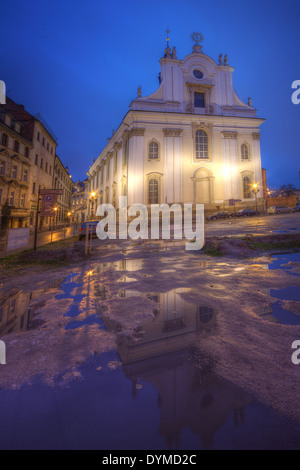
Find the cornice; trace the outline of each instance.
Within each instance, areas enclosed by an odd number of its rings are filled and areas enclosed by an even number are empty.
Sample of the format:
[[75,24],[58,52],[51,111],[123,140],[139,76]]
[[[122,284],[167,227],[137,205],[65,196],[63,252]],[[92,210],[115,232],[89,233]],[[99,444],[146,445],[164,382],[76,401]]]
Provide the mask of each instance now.
[[182,135],[183,129],[175,129],[169,128],[171,129],[165,128],[166,129],[162,129],[164,137],[178,137]]
[[233,131],[222,131],[222,133],[225,139],[237,139],[237,132]]
[[132,129],[128,132],[129,136],[129,137],[136,136],[144,136],[145,130],[145,128],[134,128]]
[[252,133],[252,136],[253,140],[260,140],[260,133]]

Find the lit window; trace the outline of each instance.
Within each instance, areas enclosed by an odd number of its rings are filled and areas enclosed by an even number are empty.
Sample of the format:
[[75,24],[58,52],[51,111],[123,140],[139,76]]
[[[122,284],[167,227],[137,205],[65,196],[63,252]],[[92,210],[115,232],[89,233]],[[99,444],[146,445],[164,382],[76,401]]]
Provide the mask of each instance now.
[[149,182],[149,204],[158,204],[159,200],[158,187],[158,181],[155,179],[151,179]]
[[153,141],[149,143],[149,151],[148,156],[149,154],[149,159],[158,159],[159,157],[159,147],[157,142]]
[[202,130],[197,130],[196,133],[196,158],[199,159],[207,159],[208,157],[208,138],[206,132]]
[[25,207],[25,194],[24,192],[21,196],[20,201],[20,205],[21,207]]
[[243,145],[242,143],[241,150],[241,156],[243,160],[248,160],[249,158],[249,149],[248,145],[244,143]]
[[251,197],[251,182],[250,177],[247,177],[247,176],[243,178],[243,195],[244,199],[250,199]]

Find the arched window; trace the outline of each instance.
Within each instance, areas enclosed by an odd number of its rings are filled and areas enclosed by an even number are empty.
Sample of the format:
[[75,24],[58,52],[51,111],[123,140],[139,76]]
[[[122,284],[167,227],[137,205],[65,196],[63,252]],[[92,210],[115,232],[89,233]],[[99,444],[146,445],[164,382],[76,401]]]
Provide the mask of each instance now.
[[248,160],[249,158],[249,148],[247,144],[243,143],[241,146],[241,156],[242,160]]
[[151,141],[149,144],[148,158],[151,159],[158,159],[159,157],[159,146],[157,142],[155,141]]
[[245,176],[244,178],[243,176],[243,195],[244,199],[250,199],[251,197],[251,180],[249,176]]
[[159,184],[157,180],[158,179],[150,179],[149,184],[149,204],[158,204],[159,202]]
[[197,130],[196,133],[196,158],[199,159],[207,159],[208,157],[208,137],[205,131],[203,130]]

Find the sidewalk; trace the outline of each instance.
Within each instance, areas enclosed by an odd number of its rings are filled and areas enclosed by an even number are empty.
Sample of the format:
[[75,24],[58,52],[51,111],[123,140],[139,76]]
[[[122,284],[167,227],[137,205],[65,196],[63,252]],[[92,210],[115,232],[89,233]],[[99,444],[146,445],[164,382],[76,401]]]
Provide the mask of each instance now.
[[[37,247],[39,247],[55,242],[73,237],[78,235],[79,229],[80,226],[76,224],[72,224],[74,225],[61,227],[55,230],[51,231],[39,231],[37,235]],[[34,233],[30,233],[29,240],[29,246],[21,248],[15,250],[11,250],[5,254],[4,248],[4,244],[0,244],[0,257],[8,256],[22,251],[34,248]]]

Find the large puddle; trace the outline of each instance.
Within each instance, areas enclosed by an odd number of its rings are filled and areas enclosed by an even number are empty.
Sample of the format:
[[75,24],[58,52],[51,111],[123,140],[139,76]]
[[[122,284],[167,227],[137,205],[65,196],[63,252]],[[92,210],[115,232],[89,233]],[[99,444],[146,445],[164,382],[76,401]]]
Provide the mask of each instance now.
[[[43,382],[44,364],[37,364],[34,376],[15,387],[9,387],[9,375],[0,392],[1,427],[0,449],[194,449],[300,449],[299,421],[293,420],[286,413],[280,413],[247,389],[221,373],[216,360],[204,345],[224,337],[223,324],[231,310],[244,308],[265,325],[300,325],[299,296],[300,253],[281,254],[252,263],[237,263],[230,261],[199,260],[194,254],[175,261],[167,252],[158,266],[150,255],[142,258],[102,262],[92,266],[83,272],[69,274],[58,286],[29,292],[17,291],[2,299],[0,307],[0,335],[8,342],[22,344],[22,338],[29,338],[31,347],[47,361],[47,349],[40,350],[39,335],[54,342],[56,351],[49,352],[49,361],[62,362],[53,372],[53,384]],[[99,352],[101,342],[105,343],[111,335],[113,346]],[[273,287],[278,272],[286,276]],[[59,327],[59,340],[55,344],[57,324]],[[238,303],[238,290],[245,305]],[[35,356],[29,354],[34,364],[39,363]],[[48,327],[47,310],[52,317]],[[59,323],[51,324],[56,314]],[[73,359],[80,352],[80,359]]]

